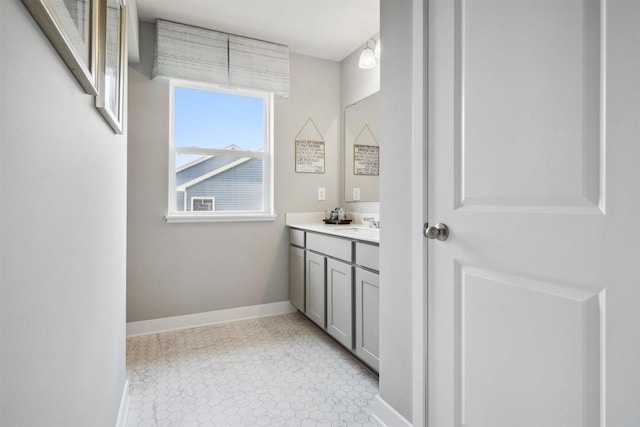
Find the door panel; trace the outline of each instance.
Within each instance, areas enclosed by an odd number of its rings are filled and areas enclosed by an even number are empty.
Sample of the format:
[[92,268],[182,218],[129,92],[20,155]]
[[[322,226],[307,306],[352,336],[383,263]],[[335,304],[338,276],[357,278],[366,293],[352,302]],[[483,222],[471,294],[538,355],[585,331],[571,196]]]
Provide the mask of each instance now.
[[290,246],[289,253],[289,294],[290,302],[299,310],[303,312],[305,311],[305,250],[302,248]]
[[356,267],[356,323],[356,352],[358,356],[378,372],[379,365],[379,275],[375,273]]
[[455,178],[457,195],[456,206],[489,206],[499,211],[512,206],[517,209],[538,208],[598,208],[600,193],[600,75],[601,41],[599,1],[577,0],[557,2],[465,0],[456,2],[454,22],[454,66],[456,171]]
[[[459,409],[461,425],[496,426],[581,426],[596,425],[599,419],[600,365],[604,353],[600,343],[600,304],[602,295],[570,285],[498,272],[456,263],[454,308],[458,359],[454,371],[459,377],[456,400],[462,405]],[[551,405],[530,405],[532,401],[554,403]],[[535,373],[532,378],[523,377],[523,366],[526,372]]]
[[306,250],[306,311],[305,313],[308,317],[322,328],[326,327],[325,303],[326,299],[325,274],[325,257],[320,255]]
[[450,228],[449,240],[428,242],[428,419],[431,426],[499,427],[504,426],[640,426],[640,374],[636,363],[640,348],[640,222],[640,172],[640,143],[640,2],[621,0],[516,1],[494,0],[431,0],[428,6],[428,221],[446,223]]
[[351,265],[332,259],[327,259],[327,328],[328,333],[349,349],[353,349],[353,277]]

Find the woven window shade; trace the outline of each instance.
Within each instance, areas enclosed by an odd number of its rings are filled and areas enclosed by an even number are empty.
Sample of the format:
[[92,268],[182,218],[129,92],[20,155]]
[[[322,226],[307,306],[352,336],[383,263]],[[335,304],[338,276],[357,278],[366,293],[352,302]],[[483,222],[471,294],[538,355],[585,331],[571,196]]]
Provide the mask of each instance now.
[[288,96],[290,91],[289,84],[289,51],[288,47],[262,41],[237,36],[229,35],[229,84],[234,87],[269,91],[281,96]]
[[157,20],[156,49],[153,70],[153,77],[177,78],[186,80],[228,85],[228,34],[161,20]]
[[157,20],[156,48],[153,71],[153,77],[176,78],[186,80],[217,84],[236,88],[262,90],[281,96],[289,96],[289,49],[285,46],[171,22]]

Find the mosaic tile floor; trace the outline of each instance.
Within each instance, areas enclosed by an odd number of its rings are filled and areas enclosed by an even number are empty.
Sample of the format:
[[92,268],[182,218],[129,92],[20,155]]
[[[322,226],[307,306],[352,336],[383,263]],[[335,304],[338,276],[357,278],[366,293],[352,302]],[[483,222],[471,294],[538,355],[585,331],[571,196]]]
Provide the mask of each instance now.
[[378,391],[378,377],[370,371],[299,313],[235,322],[165,333],[127,338],[127,375],[130,381],[130,405],[127,425],[131,427],[162,426],[378,426],[371,418],[374,398]]

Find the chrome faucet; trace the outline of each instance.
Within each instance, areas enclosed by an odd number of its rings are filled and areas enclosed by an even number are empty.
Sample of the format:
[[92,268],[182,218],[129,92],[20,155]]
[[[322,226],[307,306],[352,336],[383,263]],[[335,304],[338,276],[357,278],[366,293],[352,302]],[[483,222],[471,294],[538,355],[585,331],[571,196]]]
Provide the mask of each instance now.
[[376,217],[363,217],[363,220],[368,222],[370,228],[379,229],[380,229],[380,221],[376,221],[375,218]]

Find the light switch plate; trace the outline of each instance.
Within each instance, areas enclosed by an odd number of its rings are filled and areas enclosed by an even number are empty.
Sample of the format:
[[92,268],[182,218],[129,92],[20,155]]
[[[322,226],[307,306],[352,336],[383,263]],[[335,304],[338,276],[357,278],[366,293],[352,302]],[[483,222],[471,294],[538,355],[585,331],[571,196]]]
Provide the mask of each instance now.
[[360,199],[360,188],[354,187],[353,190],[353,200],[355,201],[359,201]]
[[318,195],[317,197],[319,201],[323,201],[326,200],[326,188],[324,187],[318,187]]

